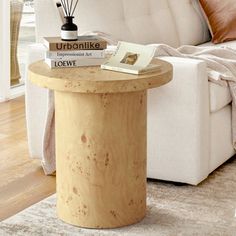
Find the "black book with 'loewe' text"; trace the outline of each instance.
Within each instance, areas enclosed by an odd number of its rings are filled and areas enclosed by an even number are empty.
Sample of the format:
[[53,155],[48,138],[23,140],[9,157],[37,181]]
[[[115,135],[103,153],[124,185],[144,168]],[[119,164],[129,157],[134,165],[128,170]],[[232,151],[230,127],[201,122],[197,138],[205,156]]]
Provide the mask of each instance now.
[[76,41],[62,41],[60,37],[45,37],[44,40],[44,44],[48,49],[50,51],[65,51],[92,50],[103,50],[107,48],[107,42],[101,38],[97,36],[78,36],[78,40]]

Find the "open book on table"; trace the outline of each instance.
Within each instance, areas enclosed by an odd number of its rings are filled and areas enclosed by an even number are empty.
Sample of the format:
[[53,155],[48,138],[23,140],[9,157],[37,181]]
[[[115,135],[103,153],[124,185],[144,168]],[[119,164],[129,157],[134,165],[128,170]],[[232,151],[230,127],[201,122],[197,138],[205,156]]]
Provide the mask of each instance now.
[[102,69],[110,70],[127,73],[134,74],[142,74],[150,72],[155,72],[160,70],[161,66],[157,64],[151,64],[151,60],[152,61],[155,54],[155,47],[153,46],[147,46],[136,44],[124,42],[119,42],[116,50],[114,54],[104,63],[101,66]]

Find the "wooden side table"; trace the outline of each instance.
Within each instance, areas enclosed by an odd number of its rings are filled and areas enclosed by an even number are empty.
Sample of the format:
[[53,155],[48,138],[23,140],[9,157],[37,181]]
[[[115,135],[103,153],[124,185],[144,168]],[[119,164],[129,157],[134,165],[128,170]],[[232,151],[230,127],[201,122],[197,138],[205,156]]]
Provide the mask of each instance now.
[[70,224],[91,228],[114,228],[132,224],[138,222],[145,217],[146,211],[146,132],[147,110],[147,89],[158,87],[172,80],[172,65],[166,62],[155,60],[162,65],[162,70],[157,73],[152,73],[139,76],[102,70],[98,67],[84,67],[69,69],[57,69],[51,70],[42,60],[29,66],[29,79],[38,86],[55,90],[56,153],[57,185],[57,209],[59,218]]

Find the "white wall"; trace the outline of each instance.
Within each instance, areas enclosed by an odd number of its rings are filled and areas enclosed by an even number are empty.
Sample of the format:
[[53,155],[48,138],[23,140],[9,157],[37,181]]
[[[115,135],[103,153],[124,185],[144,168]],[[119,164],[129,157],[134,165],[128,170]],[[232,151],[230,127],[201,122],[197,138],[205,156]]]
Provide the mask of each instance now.
[[4,101],[9,99],[10,97],[10,1],[8,0],[0,0],[0,101]]

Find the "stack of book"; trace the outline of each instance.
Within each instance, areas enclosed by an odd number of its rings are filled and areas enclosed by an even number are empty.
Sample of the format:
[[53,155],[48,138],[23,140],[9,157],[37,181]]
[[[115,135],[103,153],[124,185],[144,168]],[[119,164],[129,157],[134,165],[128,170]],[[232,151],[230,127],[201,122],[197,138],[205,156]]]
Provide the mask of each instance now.
[[101,65],[105,60],[105,50],[107,47],[107,42],[97,36],[79,36],[77,41],[62,41],[60,37],[44,37],[44,45],[46,46],[47,50],[45,54],[45,61],[47,65],[51,68],[64,68],[71,67],[90,66],[94,66]]

